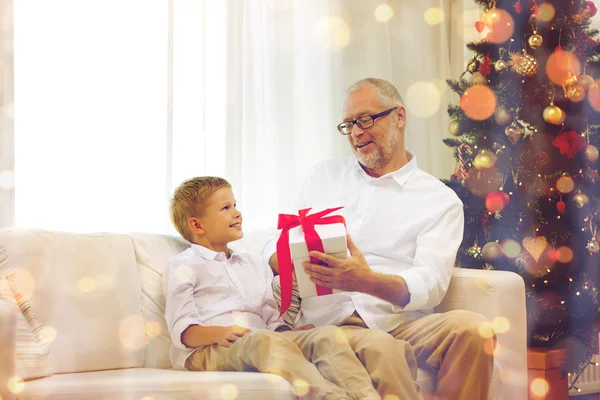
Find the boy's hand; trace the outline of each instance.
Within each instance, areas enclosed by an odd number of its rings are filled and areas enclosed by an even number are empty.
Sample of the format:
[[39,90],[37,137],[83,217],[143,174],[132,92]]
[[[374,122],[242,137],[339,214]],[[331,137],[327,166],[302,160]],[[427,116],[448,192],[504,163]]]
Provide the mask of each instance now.
[[222,331],[217,338],[216,343],[221,346],[229,348],[235,342],[239,339],[251,333],[251,330],[237,325],[232,325],[234,326],[222,327]]
[[308,324],[301,326],[294,329],[296,331],[309,330],[315,328],[315,325],[311,324]]

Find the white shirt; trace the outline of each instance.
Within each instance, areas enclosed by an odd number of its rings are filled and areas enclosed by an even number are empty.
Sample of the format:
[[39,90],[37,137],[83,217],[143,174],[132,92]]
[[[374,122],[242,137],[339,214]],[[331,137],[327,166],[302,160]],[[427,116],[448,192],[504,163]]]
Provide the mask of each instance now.
[[[404,321],[413,320],[430,313],[440,303],[447,291],[451,277],[457,251],[462,240],[464,222],[462,202],[455,193],[436,178],[418,169],[415,155],[407,151],[409,162],[399,170],[377,178],[367,175],[354,157],[325,161],[313,167],[306,178],[299,199],[298,208],[344,206],[343,212],[349,233],[358,247],[364,254],[370,268],[379,273],[402,276],[406,282],[410,295],[410,302],[403,308],[373,296],[356,292],[346,292],[302,299],[301,306],[302,315],[297,324],[339,325],[356,310],[370,328],[390,331]],[[263,255],[266,261],[275,252],[277,238],[273,238],[265,247]]]
[[239,325],[253,330],[266,329],[274,330],[285,323],[279,317],[279,311],[272,292],[271,285],[273,274],[270,268],[260,257],[247,254],[242,254],[232,251],[229,260],[223,252],[217,252],[193,243],[190,248],[173,257],[169,261],[168,271],[163,277],[163,289],[166,298],[165,317],[172,342],[170,354],[171,361],[175,369],[184,369],[185,361],[195,350],[184,345],[181,341],[181,335],[190,325],[211,326],[226,326]]

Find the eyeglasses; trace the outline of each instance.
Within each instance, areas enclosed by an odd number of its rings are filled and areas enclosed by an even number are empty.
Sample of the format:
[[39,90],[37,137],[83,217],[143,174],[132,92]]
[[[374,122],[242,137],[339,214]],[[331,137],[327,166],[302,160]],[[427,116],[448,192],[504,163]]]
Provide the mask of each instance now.
[[337,127],[338,131],[343,135],[347,135],[351,133],[354,124],[358,125],[362,129],[368,129],[374,125],[374,119],[387,115],[397,108],[399,107],[397,106],[380,113],[373,115],[366,115],[362,116],[355,120],[347,121],[340,123]]

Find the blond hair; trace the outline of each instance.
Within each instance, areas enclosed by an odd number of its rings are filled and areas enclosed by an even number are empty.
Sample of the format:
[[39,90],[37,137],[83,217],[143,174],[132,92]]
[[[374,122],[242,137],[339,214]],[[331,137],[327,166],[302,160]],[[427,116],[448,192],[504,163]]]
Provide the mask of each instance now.
[[347,89],[347,93],[348,95],[366,85],[371,85],[377,90],[379,98],[382,104],[387,107],[393,107],[403,105],[403,101],[397,89],[389,82],[385,80],[377,78],[365,78],[356,82]]
[[204,209],[206,201],[219,189],[225,187],[231,188],[231,184],[223,178],[210,176],[196,177],[185,181],[176,188],[170,203],[170,217],[173,224],[182,237],[191,242],[193,238],[188,225],[189,218],[201,215]]

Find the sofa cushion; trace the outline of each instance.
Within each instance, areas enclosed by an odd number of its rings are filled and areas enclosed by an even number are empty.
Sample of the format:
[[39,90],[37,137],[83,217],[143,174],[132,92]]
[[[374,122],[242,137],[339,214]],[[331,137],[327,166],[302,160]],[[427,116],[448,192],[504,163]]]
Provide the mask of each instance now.
[[40,334],[44,332],[43,327],[20,286],[17,281],[17,273],[10,263],[4,247],[0,244],[0,299],[5,300],[17,306],[19,310],[16,323],[15,364],[15,374],[25,380],[49,376],[53,375],[53,368],[50,362],[49,349],[49,340],[42,340]]
[[282,378],[277,375],[246,372],[198,372],[152,369],[147,368],[130,369],[57,375],[41,380],[26,382],[24,389],[19,395],[19,399],[25,399],[96,400],[137,400],[145,398],[156,400],[226,399],[247,400],[253,399],[270,400],[278,400],[295,399],[291,392],[291,385]]
[[145,342],[143,321],[140,310],[141,287],[131,239],[125,235],[108,234],[82,235],[35,230],[1,229],[0,241],[5,247],[11,262],[21,278],[20,286],[28,291],[28,299],[42,324],[53,329],[57,336],[50,346],[51,360],[56,373],[63,373],[121,368],[143,367]]
[[133,240],[137,265],[140,273],[142,294],[141,309],[145,323],[146,332],[149,342],[146,348],[145,366],[151,368],[172,368],[169,353],[171,342],[164,315],[165,309],[165,299],[162,287],[162,277],[167,268],[169,258],[181,252],[191,245],[181,238],[162,235],[143,233],[133,233],[130,235]]

